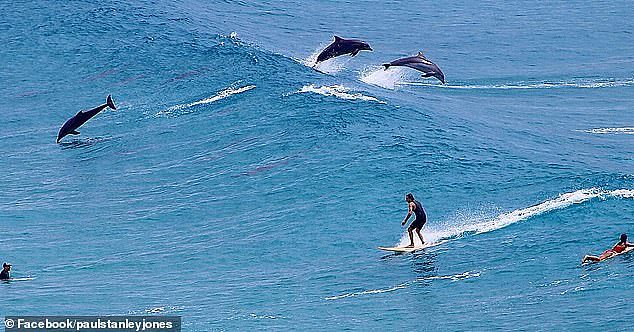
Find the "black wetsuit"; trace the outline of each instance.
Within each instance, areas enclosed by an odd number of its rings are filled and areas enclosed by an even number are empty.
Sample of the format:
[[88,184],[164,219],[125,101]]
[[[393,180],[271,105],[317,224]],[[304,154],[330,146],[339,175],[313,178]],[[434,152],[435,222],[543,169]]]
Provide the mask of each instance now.
[[409,227],[413,228],[422,228],[426,222],[426,214],[424,209],[422,205],[419,201],[414,200],[415,205],[416,207],[413,211],[415,214],[416,218]]
[[10,279],[10,272],[8,271],[3,270],[1,271],[0,272],[0,280],[6,280]]

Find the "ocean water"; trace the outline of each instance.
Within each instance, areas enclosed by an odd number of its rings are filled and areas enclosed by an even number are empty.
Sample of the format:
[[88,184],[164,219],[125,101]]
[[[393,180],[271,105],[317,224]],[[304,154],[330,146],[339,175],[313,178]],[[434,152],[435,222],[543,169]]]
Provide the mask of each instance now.
[[[610,331],[633,323],[628,305],[633,294],[634,256],[624,255],[599,264],[580,266],[580,259],[587,253],[599,253],[617,241],[619,233],[634,233],[634,8],[630,2],[551,1],[542,3],[481,2],[307,1],[52,1],[6,2],[0,24],[0,125],[0,260],[13,262],[13,275],[34,280],[0,284],[0,315],[181,315],[185,331],[242,330],[401,330],[450,331],[485,330]],[[375,247],[407,243],[401,221],[408,209],[403,197],[410,191],[425,205],[429,221],[422,232],[428,240],[448,242],[415,254],[391,255]],[[309,68],[319,51],[331,42],[333,34],[367,40],[375,51],[346,56],[318,65],[323,74]],[[421,51],[444,70],[447,85],[424,79],[411,70],[393,68],[385,72],[379,64]],[[104,111],[57,145],[54,140],[61,125],[79,110],[100,106],[111,93],[119,109]]]

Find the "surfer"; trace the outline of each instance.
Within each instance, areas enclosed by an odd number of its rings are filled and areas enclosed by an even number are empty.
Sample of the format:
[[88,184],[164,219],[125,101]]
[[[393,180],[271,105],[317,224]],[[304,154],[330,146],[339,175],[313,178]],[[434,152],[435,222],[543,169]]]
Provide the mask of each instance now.
[[414,248],[414,242],[413,233],[414,229],[418,235],[420,239],[422,244],[426,244],[421,233],[421,230],[427,220],[425,211],[422,205],[419,201],[415,200],[413,195],[409,193],[405,195],[405,199],[408,204],[408,212],[405,218],[402,223],[402,226],[406,225],[407,221],[408,221],[412,214],[415,214],[415,219],[408,228],[408,232],[410,240],[410,244],[406,247]]
[[625,251],[627,247],[634,247],[634,244],[627,242],[627,234],[621,234],[619,242],[612,248],[605,251],[599,256],[595,256],[587,255],[582,258],[582,263],[589,261],[598,262],[612,257]]
[[3,268],[1,272],[0,270],[0,280],[9,280],[10,278],[10,276],[11,264],[5,262],[4,264],[3,262]]

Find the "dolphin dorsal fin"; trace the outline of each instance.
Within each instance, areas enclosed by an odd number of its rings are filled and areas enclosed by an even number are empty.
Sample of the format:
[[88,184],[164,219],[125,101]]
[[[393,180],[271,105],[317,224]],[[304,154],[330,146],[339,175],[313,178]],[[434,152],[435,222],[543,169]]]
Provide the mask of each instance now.
[[334,35],[334,37],[335,41],[339,41],[344,39],[336,35]]

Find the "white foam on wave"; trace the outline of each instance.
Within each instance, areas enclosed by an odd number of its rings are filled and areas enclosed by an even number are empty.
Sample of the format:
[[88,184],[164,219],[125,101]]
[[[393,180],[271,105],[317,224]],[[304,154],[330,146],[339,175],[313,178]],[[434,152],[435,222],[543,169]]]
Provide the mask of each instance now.
[[618,189],[620,190],[614,190],[610,192],[610,195],[615,197],[624,198],[634,198],[634,190],[622,189]]
[[405,282],[397,285],[386,288],[381,289],[367,290],[356,292],[343,294],[335,296],[327,297],[324,299],[329,300],[336,300],[345,298],[356,297],[365,295],[378,294],[396,291],[400,289],[404,289],[414,284],[425,281],[438,280],[443,280],[458,281],[480,276],[481,272],[472,272],[468,271],[463,273],[452,275],[433,276],[423,277],[418,278],[412,281]]
[[493,90],[530,89],[541,89],[564,88],[606,88],[613,87],[634,86],[634,79],[606,80],[596,79],[598,80],[576,80],[553,82],[541,81],[543,82],[520,82],[504,84],[476,85],[445,84],[421,82],[400,82],[396,85],[402,85],[421,86],[443,88],[447,89],[482,90],[492,89]]
[[370,84],[384,88],[389,89],[395,89],[395,87],[403,83],[405,79],[409,74],[405,68],[397,67],[390,68],[386,70],[382,67],[379,68],[375,67],[369,67],[360,73],[359,79],[365,83]]
[[371,101],[385,104],[386,103],[377,99],[377,98],[357,93],[350,92],[350,89],[346,88],[345,86],[341,85],[324,86],[318,87],[313,84],[309,84],[311,85],[304,86],[299,90],[295,93],[314,93],[319,94],[325,96],[334,96],[341,99],[350,100],[358,100]]
[[[598,198],[604,200],[610,198],[634,198],[634,189],[623,189],[608,191],[597,188],[578,190],[573,192],[561,194],[556,198],[522,209],[520,209],[490,217],[481,214],[461,216],[458,220],[451,220],[430,225],[428,229],[423,229],[423,236],[427,242],[435,243],[443,239],[459,237],[465,234],[472,233],[479,234],[497,230],[541,214],[567,207],[574,204],[580,204],[592,199]],[[398,246],[404,246],[409,244],[409,236],[406,231],[399,241]],[[416,235],[414,237],[416,245],[420,246],[420,241]]]
[[163,314],[172,312],[176,312],[183,311],[185,307],[179,306],[158,306],[160,307],[155,307],[149,308],[142,310],[134,310],[128,311],[129,316],[130,315],[157,314]]
[[623,127],[619,128],[597,128],[585,130],[579,130],[582,132],[596,134],[634,134],[634,127]]
[[201,105],[212,103],[226,98],[230,96],[248,91],[257,87],[254,85],[248,85],[242,87],[236,88],[230,87],[223,90],[210,97],[197,101],[191,103],[175,105],[170,107],[155,114],[155,117],[163,117],[167,116],[180,115],[186,113],[191,113],[186,111],[186,110],[196,106]]

